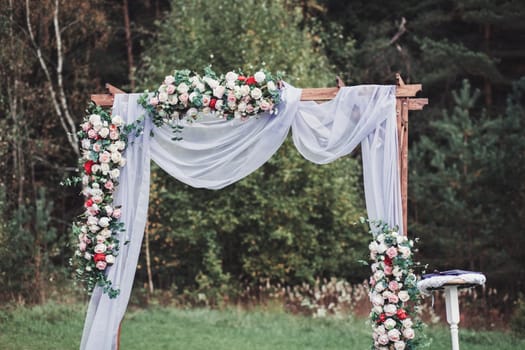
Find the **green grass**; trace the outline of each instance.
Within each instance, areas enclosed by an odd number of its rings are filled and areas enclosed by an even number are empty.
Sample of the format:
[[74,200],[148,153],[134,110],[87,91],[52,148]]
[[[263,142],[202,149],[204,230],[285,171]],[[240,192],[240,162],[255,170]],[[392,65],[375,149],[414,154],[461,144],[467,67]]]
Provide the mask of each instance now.
[[[128,312],[122,328],[122,350],[144,349],[231,350],[242,349],[271,350],[348,349],[370,349],[369,329],[364,320],[354,320],[314,319],[293,316],[279,312],[266,312],[258,311],[248,312],[235,310],[217,311],[201,309],[185,310],[170,308],[151,308]],[[0,350],[15,350],[78,349],[82,329],[85,307],[76,305],[67,305],[48,304],[31,308],[20,307],[13,311],[0,311]],[[518,340],[505,333],[497,332],[479,332],[460,330],[460,346],[465,350],[514,349],[525,349],[525,339]],[[444,326],[427,330],[432,342],[430,349],[441,350],[450,349],[449,332]]]

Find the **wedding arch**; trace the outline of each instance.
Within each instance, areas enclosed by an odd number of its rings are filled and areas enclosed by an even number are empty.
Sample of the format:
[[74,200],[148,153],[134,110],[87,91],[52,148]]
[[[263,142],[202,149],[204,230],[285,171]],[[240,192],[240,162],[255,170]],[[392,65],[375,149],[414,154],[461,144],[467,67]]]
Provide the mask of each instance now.
[[[408,152],[408,114],[410,110],[421,110],[429,101],[424,98],[414,98],[421,89],[421,84],[405,84],[397,73],[397,85],[364,85],[345,87],[339,79],[336,88],[318,88],[298,89],[286,83],[282,91],[282,100],[278,116],[267,116],[246,121],[234,120],[209,121],[186,126],[183,141],[173,141],[170,127],[155,128],[155,137],[149,137],[154,126],[150,120],[144,119],[141,133],[131,133],[126,153],[126,165],[122,170],[118,186],[113,199],[122,206],[123,229],[118,259],[106,273],[120,292],[119,298],[110,298],[100,286],[94,289],[88,309],[80,349],[120,349],[120,325],[128,304],[145,228],[149,196],[150,160],[154,161],[172,176],[194,187],[220,189],[247,176],[267,161],[282,144],[291,129],[296,148],[306,159],[319,164],[325,164],[348,154],[360,144],[363,157],[363,175],[365,186],[365,200],[369,218],[398,226],[400,234],[406,235],[407,219]],[[138,102],[142,94],[127,94],[107,83],[109,94],[92,95],[91,100],[100,107],[112,107],[112,114],[122,116],[123,122],[129,124],[136,122],[145,112]],[[329,101],[320,105],[314,102]]]

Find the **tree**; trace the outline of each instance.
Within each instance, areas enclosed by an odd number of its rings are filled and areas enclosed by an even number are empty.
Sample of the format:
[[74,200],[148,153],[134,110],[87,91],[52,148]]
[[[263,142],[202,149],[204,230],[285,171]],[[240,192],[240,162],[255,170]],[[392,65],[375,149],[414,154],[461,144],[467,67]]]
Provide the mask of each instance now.
[[[360,167],[355,159],[347,158],[322,167],[309,163],[300,157],[288,141],[266,165],[242,181],[218,192],[191,189],[170,179],[160,171],[154,172],[155,181],[152,187],[150,213],[150,247],[154,253],[153,266],[156,284],[166,289],[174,284],[180,292],[185,288],[223,292],[229,287],[238,292],[246,285],[255,286],[268,283],[296,284],[320,276],[341,276],[356,281],[362,281],[366,274],[356,261],[366,253],[367,233],[351,225],[364,213],[359,177]],[[231,69],[240,68],[248,72],[263,66],[272,71],[282,70],[286,72],[286,80],[296,85],[311,86],[329,83],[331,76],[328,63],[318,48],[312,47],[311,33],[298,27],[301,12],[287,12],[280,1],[248,1],[240,3],[232,1],[173,1],[171,15],[159,25],[157,40],[144,55],[145,68],[141,77],[146,86],[153,87],[174,69],[188,68],[199,71],[211,62],[215,71],[224,73]],[[139,269],[138,280],[145,278]]]

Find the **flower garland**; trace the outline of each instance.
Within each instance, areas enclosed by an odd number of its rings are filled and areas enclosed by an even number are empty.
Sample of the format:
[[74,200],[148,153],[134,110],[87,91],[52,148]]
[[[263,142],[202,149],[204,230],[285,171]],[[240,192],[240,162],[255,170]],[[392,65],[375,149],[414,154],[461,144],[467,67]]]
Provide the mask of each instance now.
[[415,349],[417,344],[415,337],[415,328],[419,328],[420,322],[413,318],[414,309],[413,305],[418,303],[420,294],[417,285],[417,278],[413,271],[412,250],[414,243],[396,230],[381,222],[369,222],[372,228],[373,240],[369,245],[370,253],[370,259],[374,261],[371,265],[372,275],[370,279],[371,289],[369,295],[372,306],[370,315],[373,331],[373,349],[382,350],[392,350]]
[[[229,120],[234,119],[245,119],[256,116],[263,112],[275,115],[278,111],[276,106],[280,101],[280,91],[281,81],[279,73],[274,75],[265,70],[260,70],[251,76],[246,76],[239,72],[231,71],[223,75],[218,76],[211,68],[207,66],[202,77],[198,74],[187,70],[175,70],[172,75],[166,76],[163,82],[150,98],[147,92],[141,97],[139,103],[150,112],[155,125],[160,126],[164,124],[177,125],[177,121],[181,119],[192,121],[204,116],[211,115]],[[173,131],[181,130],[175,127]]]
[[81,176],[78,180],[82,183],[83,189],[85,213],[81,215],[81,221],[76,222],[73,226],[73,232],[79,238],[75,255],[76,276],[90,294],[97,285],[101,286],[110,297],[117,297],[119,290],[113,288],[105,273],[108,266],[113,264],[118,254],[119,246],[118,233],[123,231],[123,223],[118,221],[121,215],[121,208],[113,204],[113,194],[119,182],[120,168],[124,166],[126,161],[122,154],[127,144],[127,132],[122,118],[118,115],[112,116],[100,107],[92,105],[88,108],[88,114],[81,125],[82,130],[77,133],[81,140],[82,156],[79,161],[81,168]]

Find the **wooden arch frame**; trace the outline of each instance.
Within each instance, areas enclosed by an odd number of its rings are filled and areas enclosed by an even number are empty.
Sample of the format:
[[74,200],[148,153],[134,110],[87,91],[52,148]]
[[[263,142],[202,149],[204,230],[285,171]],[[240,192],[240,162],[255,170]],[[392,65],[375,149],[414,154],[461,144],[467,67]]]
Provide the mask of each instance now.
[[[422,110],[428,103],[428,98],[414,98],[418,92],[422,90],[422,84],[405,84],[400,74],[396,74],[396,110],[398,135],[400,174],[401,189],[403,216],[403,225],[406,234],[408,228],[407,224],[408,176],[408,113],[412,110]],[[301,101],[314,101],[321,102],[330,100],[334,98],[339,90],[344,84],[341,79],[336,77],[337,87],[329,88],[306,88],[302,90]],[[91,95],[91,99],[96,105],[104,107],[112,107],[115,94],[123,94],[125,92],[110,84],[106,84],[105,86],[109,93],[103,94],[95,94]]]
[[[409,111],[414,110],[422,110],[428,103],[428,98],[415,98],[416,94],[422,90],[422,84],[405,84],[399,73],[396,76],[396,111],[398,135],[399,168],[400,176],[403,217],[403,224],[406,236],[408,231],[407,220],[408,180],[408,121]],[[302,88],[301,101],[311,101],[322,102],[331,100],[336,96],[339,90],[344,84],[340,78],[336,77],[337,86],[332,88]],[[91,100],[97,105],[103,107],[112,107],[115,94],[125,94],[125,92],[110,84],[104,85],[109,92],[105,94],[91,94]],[[118,329],[117,342],[117,350],[120,350],[120,342],[121,324]]]

